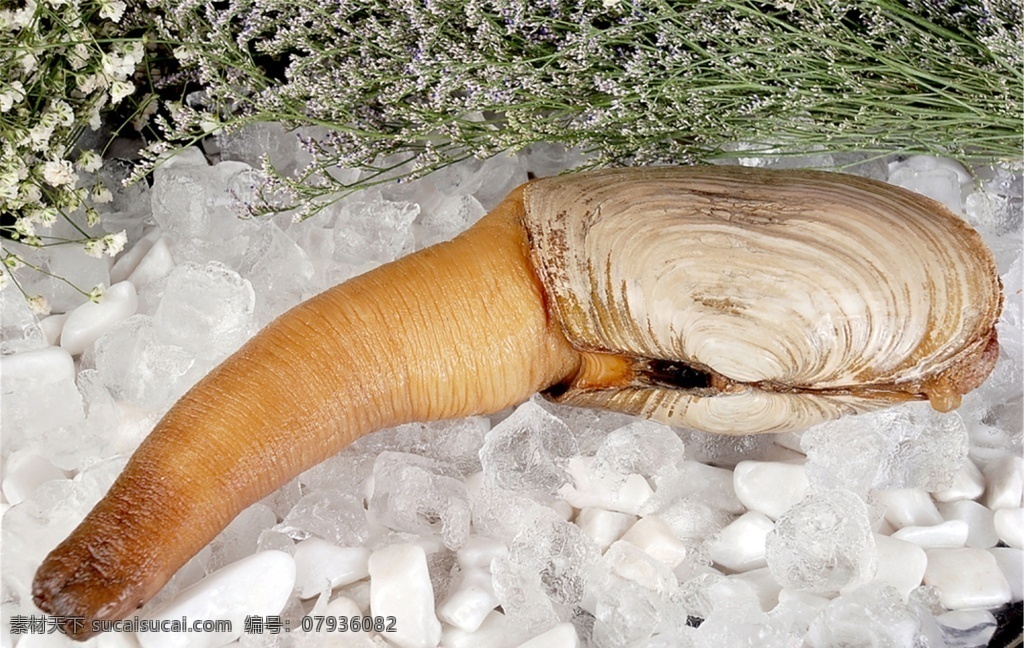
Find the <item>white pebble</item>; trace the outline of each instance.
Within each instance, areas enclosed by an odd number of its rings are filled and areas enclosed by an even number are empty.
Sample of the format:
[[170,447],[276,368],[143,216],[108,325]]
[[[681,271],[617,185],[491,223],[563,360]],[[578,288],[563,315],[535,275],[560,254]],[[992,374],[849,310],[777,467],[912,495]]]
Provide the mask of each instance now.
[[630,543],[639,548],[656,560],[673,569],[685,559],[687,551],[685,546],[666,523],[661,518],[652,515],[640,519],[622,536],[622,540]]
[[874,498],[885,507],[885,519],[896,529],[908,526],[931,526],[941,524],[943,519],[928,493],[921,489],[894,489],[875,491]]
[[79,306],[70,313],[62,328],[59,345],[73,355],[79,355],[117,323],[135,314],[138,309],[138,298],[134,284],[129,281],[124,281],[113,285],[107,290],[98,303],[88,301]]
[[141,288],[143,286],[166,276],[173,270],[175,263],[171,254],[169,242],[166,236],[162,237],[156,241],[128,277],[128,281]]
[[2,492],[7,502],[12,505],[17,504],[29,497],[39,486],[46,482],[56,479],[63,479],[67,476],[47,459],[30,451],[19,450],[12,453],[6,461],[2,486]]
[[1010,585],[1012,596],[1011,600],[1015,602],[1024,600],[1024,551],[1013,548],[997,547],[989,550]]
[[774,522],[761,512],[749,511],[738,518],[724,528],[710,542],[708,548],[710,557],[715,563],[735,572],[740,572],[765,567],[765,540],[768,534],[774,527]]
[[771,611],[779,602],[779,597],[782,587],[768,568],[765,567],[728,576],[729,579],[746,583],[757,596],[762,610],[766,612]]
[[62,313],[48,316],[40,321],[39,325],[49,345],[58,345],[64,324],[70,314]]
[[110,281],[114,283],[126,280],[160,237],[162,232],[159,227],[154,227],[129,249],[121,255],[110,269]]
[[480,568],[489,569],[492,561],[496,558],[507,555],[509,549],[505,543],[488,537],[474,535],[469,538],[456,554],[460,565],[463,569]]
[[447,598],[437,607],[437,615],[440,620],[468,632],[475,632],[481,625],[488,614],[498,606],[499,602],[494,591],[491,575],[482,569],[466,569],[460,575],[457,585],[452,588]]
[[503,614],[495,610],[489,613],[480,626],[475,632],[469,632],[450,625],[445,625],[443,631],[440,645],[444,648],[478,648],[482,646],[502,646],[507,636],[506,620]]
[[875,543],[878,554],[878,565],[876,573],[876,579],[892,585],[906,601],[910,592],[921,584],[927,565],[927,556],[925,552],[920,546],[899,539],[876,534]]
[[965,547],[970,529],[964,520],[951,520],[940,524],[929,526],[906,526],[893,533],[890,537],[914,544],[924,549]]
[[176,620],[184,617],[190,621],[201,620],[231,620],[230,632],[138,632],[135,637],[143,648],[185,647],[192,648],[211,648],[229,643],[242,635],[245,616],[250,615],[267,616],[279,614],[290,596],[295,582],[295,564],[291,555],[281,551],[272,550],[254,554],[233,563],[209,575],[194,585],[177,593],[171,600],[146,614],[143,618],[151,620]]
[[395,633],[388,633],[388,640],[402,648],[431,648],[439,643],[441,635],[441,625],[434,612],[435,602],[424,549],[416,544],[397,544],[373,552],[369,559],[369,567],[371,594],[371,611],[374,616],[394,616],[398,621]]
[[67,379],[74,380],[76,372],[73,357],[65,350],[58,347],[47,347],[42,349],[0,356],[0,374],[3,380],[3,391],[7,393],[20,386],[24,382],[28,381],[45,384]]
[[578,636],[574,627],[571,623],[560,623],[543,633],[519,645],[519,648],[577,648],[579,644]]
[[992,462],[985,468],[984,473],[986,480],[985,505],[994,510],[1005,508],[1016,508],[1022,506],[1022,491],[1024,491],[1024,458],[1010,455],[999,458]]
[[940,503],[937,508],[946,520],[963,520],[968,526],[968,535],[965,546],[985,549],[996,546],[999,539],[993,521],[993,512],[977,502],[969,500],[961,500],[953,502]]
[[363,547],[340,547],[320,538],[312,537],[297,543],[294,556],[296,567],[296,580],[300,598],[305,599],[318,595],[326,586],[332,589],[358,581],[368,576],[368,562],[370,551]]
[[[379,634],[372,632],[348,632],[330,631],[325,628],[318,634],[322,643],[312,645],[329,646],[333,648],[379,648],[386,645]],[[351,618],[355,616],[365,616],[363,611],[353,599],[343,596],[330,600],[323,612],[318,612],[315,607],[309,614],[314,617],[322,615],[326,616]],[[300,642],[294,645],[304,645]]]
[[563,485],[558,492],[560,497],[577,509],[593,507],[633,514],[637,514],[645,502],[653,495],[653,491],[645,478],[638,474],[630,474],[620,483],[613,483],[610,478],[595,475],[591,470],[594,457],[574,457],[567,462],[567,471],[571,478],[572,483]]
[[993,518],[994,529],[1000,540],[1010,547],[1018,549],[1024,548],[1024,508],[1006,508],[995,511]]
[[985,487],[985,482],[983,474],[972,460],[965,458],[963,465],[954,477],[952,484],[947,488],[932,493],[933,498],[939,502],[946,502],[966,499],[971,500],[977,499],[983,494]]
[[808,487],[805,465],[776,462],[742,461],[734,468],[734,489],[738,498],[749,510],[758,511],[773,519],[776,519],[805,497]]
[[927,551],[928,562],[923,581],[927,585],[933,585],[939,589],[940,601],[944,607],[952,610],[970,608],[993,608],[1008,602],[1012,597],[1010,586],[992,554],[983,549],[971,548],[958,548],[956,549],[932,549]]
[[810,592],[788,588],[784,588],[779,591],[778,599],[780,604],[797,602],[814,610],[819,611],[825,608],[829,603],[831,599]]
[[604,553],[610,545],[620,538],[638,520],[637,516],[629,514],[597,508],[584,508],[577,514],[575,522],[585,533],[593,539],[600,552]]

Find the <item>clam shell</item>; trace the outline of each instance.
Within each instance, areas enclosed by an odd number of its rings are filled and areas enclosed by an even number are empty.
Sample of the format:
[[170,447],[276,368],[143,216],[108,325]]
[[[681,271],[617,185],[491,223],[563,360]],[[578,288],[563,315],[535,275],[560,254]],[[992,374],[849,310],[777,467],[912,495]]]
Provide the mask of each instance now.
[[[526,186],[523,198],[532,259],[547,296],[550,314],[559,320],[570,343],[591,357],[591,370],[546,394],[558,402],[607,408],[707,431],[736,434],[801,429],[818,422],[910,399],[930,398],[937,409],[954,406],[989,373],[997,351],[994,326],[1001,307],[1000,284],[992,256],[977,233],[939,203],[885,183],[843,174],[722,167],[655,167],[609,170],[543,179]],[[688,385],[680,373],[692,368],[699,376]]]

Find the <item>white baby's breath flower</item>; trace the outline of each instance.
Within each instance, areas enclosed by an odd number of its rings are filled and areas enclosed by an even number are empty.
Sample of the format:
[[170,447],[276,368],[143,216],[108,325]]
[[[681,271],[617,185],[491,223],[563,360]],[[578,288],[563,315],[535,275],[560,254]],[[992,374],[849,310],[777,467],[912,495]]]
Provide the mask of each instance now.
[[76,71],[82,69],[88,64],[89,58],[89,48],[83,43],[77,43],[68,51],[67,58],[72,69]]
[[91,191],[91,199],[94,204],[105,204],[111,202],[113,197],[109,189],[101,184],[97,184]]
[[98,89],[105,89],[108,85],[107,79],[101,74],[95,73],[77,78],[77,90],[86,95],[90,94]]
[[102,126],[101,111],[102,104],[96,103],[92,108],[89,115],[88,124],[91,130],[96,131]]
[[28,305],[32,313],[33,313],[39,316],[44,316],[50,313],[51,308],[45,297],[38,295],[27,299]]
[[126,230],[123,230],[119,232],[108,234],[102,238],[105,253],[109,256],[112,257],[116,256],[121,250],[123,250],[127,242]]
[[25,265],[21,258],[14,254],[8,254],[3,260],[3,265],[8,268],[12,271],[19,269]]
[[135,62],[132,56],[124,56],[113,53],[105,53],[101,58],[101,66],[104,73],[112,80],[122,80],[126,78],[134,72]]
[[41,200],[42,196],[40,187],[34,182],[22,182],[19,188],[19,198],[26,204],[38,204]]
[[135,87],[133,83],[125,81],[115,81],[111,83],[110,90],[110,100],[111,104],[117,104],[126,97],[134,93]]
[[82,150],[76,163],[79,168],[88,173],[93,173],[102,167],[103,161],[101,156],[95,150]]
[[192,49],[185,45],[181,45],[174,48],[172,52],[174,57],[180,62],[187,62],[194,58],[194,53]]
[[29,0],[22,8],[14,11],[12,15],[12,20],[14,24],[15,28],[22,29],[29,27],[33,22],[37,4],[34,0]]
[[32,150],[39,151],[44,151],[49,147],[50,141],[55,125],[46,122],[42,120],[29,130],[27,137],[23,140],[22,144],[27,144]]
[[99,14],[101,18],[108,19],[116,23],[119,23],[123,15],[126,8],[125,3],[119,0],[105,0],[101,2]]
[[87,207],[85,211],[86,211],[86,224],[90,227],[97,225],[100,221],[100,217],[99,213],[95,208],[91,207]]
[[92,302],[98,302],[102,298],[105,293],[105,287],[101,284],[97,284],[87,295]]
[[96,258],[102,258],[104,247],[101,239],[90,239],[84,242],[84,250],[87,255]]
[[56,223],[59,213],[54,207],[43,207],[36,212],[36,219],[42,227],[48,228]]
[[36,235],[35,228],[35,219],[31,213],[28,213],[15,221],[14,228],[15,232],[22,238],[34,236]]
[[57,99],[51,102],[50,108],[50,112],[54,117],[59,125],[66,127],[71,126],[74,122],[74,110],[67,102],[61,99]]
[[38,65],[38,59],[34,53],[30,52],[24,52],[20,59],[20,63],[24,71],[25,75],[29,75],[37,69]]
[[71,162],[66,160],[52,160],[44,163],[42,173],[44,180],[53,187],[58,187],[68,185],[73,185],[78,181],[78,176],[74,171]]
[[8,84],[4,84],[2,93],[0,91],[0,112],[8,112],[15,104],[19,103],[25,99],[24,87],[21,81],[16,80]]

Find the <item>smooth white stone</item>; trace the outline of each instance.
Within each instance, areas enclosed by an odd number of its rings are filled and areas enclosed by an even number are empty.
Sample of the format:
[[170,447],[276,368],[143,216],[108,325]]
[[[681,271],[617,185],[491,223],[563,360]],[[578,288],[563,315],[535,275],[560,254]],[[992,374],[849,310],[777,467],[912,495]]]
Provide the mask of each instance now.
[[59,346],[59,341],[64,324],[69,316],[68,312],[48,316],[40,321],[39,325],[49,345]]
[[1003,547],[996,547],[989,550],[1010,585],[1012,596],[1012,601],[1016,602],[1024,600],[1024,551],[1019,549]]
[[5,465],[2,487],[3,496],[10,505],[15,505],[26,499],[42,484],[55,479],[65,479],[67,476],[47,459],[30,451],[19,450],[12,453],[8,458]]
[[742,461],[734,469],[734,489],[738,498],[748,510],[758,511],[773,519],[776,519],[805,497],[808,487],[805,465],[776,462]]
[[959,500],[954,502],[940,503],[937,508],[946,520],[963,520],[968,526],[968,535],[965,546],[986,549],[995,546],[999,539],[993,521],[993,512],[977,502],[969,500]]
[[73,358],[67,351],[59,347],[48,347],[41,349],[7,355],[0,357],[0,374],[3,380],[3,391],[8,392],[18,387],[20,383],[31,381],[43,384],[48,384],[67,379],[74,380],[76,374]]
[[918,545],[883,535],[875,534],[875,542],[878,558],[876,578],[893,586],[906,602],[910,592],[921,584],[927,565],[927,556],[924,550]]
[[924,584],[938,587],[941,605],[951,610],[970,608],[993,608],[1010,601],[1012,597],[1010,586],[991,553],[983,549],[971,548],[957,548],[955,549],[932,549],[927,551],[928,563],[923,580]]
[[186,648],[212,648],[225,645],[242,635],[245,616],[250,615],[268,616],[279,614],[290,597],[295,581],[295,564],[291,555],[281,551],[271,550],[250,555],[211,574],[192,586],[179,592],[169,601],[146,614],[143,618],[153,620],[174,620],[184,617],[190,620],[231,620],[231,631],[222,633],[206,632],[200,633],[144,632],[136,633],[136,637],[143,648],[181,647]]
[[444,648],[478,648],[492,646],[502,646],[507,635],[505,615],[497,611],[491,611],[477,630],[471,633],[449,625],[444,626],[440,645]]
[[632,514],[637,514],[645,502],[653,495],[653,491],[645,478],[638,474],[630,474],[620,483],[614,483],[609,479],[593,474],[590,468],[594,461],[594,457],[574,457],[567,462],[566,470],[571,479],[571,483],[563,485],[558,492],[561,498],[577,509],[590,508],[600,508]]
[[943,519],[927,491],[916,489],[898,489],[874,491],[873,495],[876,500],[885,507],[885,519],[896,529],[908,526],[931,526],[941,524]]
[[656,560],[673,569],[685,559],[687,551],[685,546],[674,533],[665,521],[656,516],[652,515],[640,519],[622,536],[621,540],[628,542],[639,548]]
[[784,588],[778,593],[778,599],[780,604],[789,603],[794,601],[818,611],[824,609],[829,603],[831,599],[809,592]]
[[584,508],[577,514],[575,522],[585,533],[593,539],[600,552],[604,553],[612,543],[620,539],[625,532],[638,520],[637,516],[629,514],[597,508]]
[[79,355],[117,323],[135,314],[138,309],[138,298],[134,284],[129,281],[123,281],[111,286],[105,293],[99,303],[88,301],[78,307],[70,313],[62,329],[60,340],[61,347],[73,355]]
[[306,599],[318,595],[326,586],[332,588],[349,584],[365,578],[369,575],[368,566],[370,551],[364,547],[340,547],[320,538],[311,537],[296,544],[294,557],[296,565],[296,581],[300,599]]
[[490,612],[498,606],[499,602],[494,591],[491,575],[483,569],[467,569],[461,573],[458,583],[451,591],[446,599],[437,607],[437,615],[440,620],[468,632],[476,631]]
[[[320,646],[330,646],[330,648],[382,648],[387,645],[378,633],[372,632],[340,632],[336,630],[332,632],[325,629],[318,633],[321,639]],[[349,619],[354,616],[365,616],[364,612],[354,600],[348,597],[342,596],[330,601],[323,612],[319,614],[315,609],[308,614],[315,617],[320,614],[337,618],[343,616]]]
[[945,502],[968,499],[972,500],[977,499],[984,493],[985,483],[983,474],[973,461],[967,458],[959,471],[955,475],[952,483],[948,488],[932,493],[933,498],[939,502]]
[[579,640],[574,626],[570,623],[565,622],[558,624],[541,634],[527,641],[520,644],[518,648],[577,648],[579,645]]
[[779,602],[779,597],[782,587],[774,577],[769,568],[766,567],[731,575],[728,579],[746,583],[758,597],[762,611],[767,612],[774,608]]
[[548,502],[548,506],[562,519],[569,522],[573,517],[575,510],[570,503],[560,499],[555,499],[555,500]]
[[894,532],[890,537],[914,544],[924,549],[965,547],[969,532],[968,524],[962,520],[951,520],[940,524],[929,526],[910,526],[904,527]]
[[397,544],[372,552],[369,561],[371,611],[374,616],[394,616],[398,621],[396,632],[388,633],[387,640],[402,648],[432,648],[439,643],[441,635],[441,625],[436,616],[433,590],[427,565],[426,553],[421,546],[413,544]]
[[153,227],[128,250],[121,255],[110,269],[110,282],[116,283],[127,279],[161,236],[161,231],[159,227]]
[[480,568],[489,570],[492,560],[508,555],[508,548],[506,544],[498,540],[482,536],[475,535],[469,537],[465,543],[456,553],[459,564],[464,569]]
[[998,538],[1010,547],[1018,549],[1024,548],[1024,508],[1006,508],[995,511],[993,518],[993,525]]
[[129,275],[127,280],[131,282],[138,287],[144,286],[168,275],[173,270],[175,263],[171,254],[169,242],[167,236],[161,236],[152,246],[135,268]]
[[750,510],[725,527],[711,540],[708,546],[709,555],[715,563],[732,571],[739,572],[765,567],[765,541],[768,534],[774,527],[774,522],[762,513]]
[[1002,457],[993,461],[985,468],[984,473],[986,480],[985,505],[994,510],[1005,508],[1017,508],[1022,506],[1022,491],[1024,491],[1024,458],[1010,455]]

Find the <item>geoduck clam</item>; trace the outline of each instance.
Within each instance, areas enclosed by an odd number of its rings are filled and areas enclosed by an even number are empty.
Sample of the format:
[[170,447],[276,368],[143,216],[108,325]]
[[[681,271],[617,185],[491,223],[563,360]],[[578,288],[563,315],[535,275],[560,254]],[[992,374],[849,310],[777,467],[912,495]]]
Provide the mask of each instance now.
[[94,633],[90,620],[123,618],[143,604],[243,509],[364,434],[401,423],[497,412],[540,391],[556,401],[614,409],[719,433],[769,432],[800,428],[831,418],[925,397],[944,411],[984,380],[999,353],[994,330],[1002,299],[994,262],[979,236],[939,204],[884,183],[836,174],[728,168],[661,168],[602,171],[538,180],[519,188],[481,221],[452,241],[433,246],[332,288],[280,316],[176,402],[138,449],[115,484],[75,531],[42,562],[32,589],[38,607],[67,620],[67,631],[82,640]]

